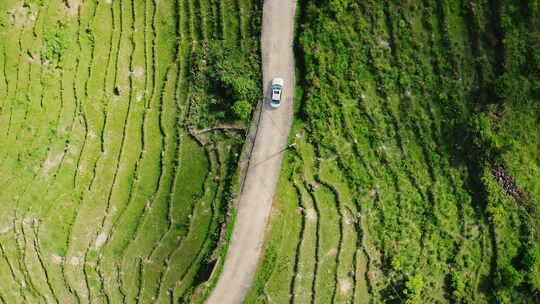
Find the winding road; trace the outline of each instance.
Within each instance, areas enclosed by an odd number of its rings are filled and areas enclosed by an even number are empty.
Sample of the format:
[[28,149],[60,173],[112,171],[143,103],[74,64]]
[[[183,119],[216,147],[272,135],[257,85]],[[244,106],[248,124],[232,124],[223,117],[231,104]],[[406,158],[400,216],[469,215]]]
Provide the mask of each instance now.
[[[238,199],[237,214],[236,221],[222,273],[215,288],[206,303],[211,304],[236,304],[241,303],[249,289],[255,274],[262,250],[268,218],[271,210],[273,198],[280,172],[284,151],[286,147],[293,116],[294,86],[294,70],[293,41],[296,0],[265,0],[263,11],[263,22],[261,44],[262,49],[264,101],[243,189]],[[285,80],[281,107],[277,109],[271,109],[267,103],[271,79],[278,76]]]

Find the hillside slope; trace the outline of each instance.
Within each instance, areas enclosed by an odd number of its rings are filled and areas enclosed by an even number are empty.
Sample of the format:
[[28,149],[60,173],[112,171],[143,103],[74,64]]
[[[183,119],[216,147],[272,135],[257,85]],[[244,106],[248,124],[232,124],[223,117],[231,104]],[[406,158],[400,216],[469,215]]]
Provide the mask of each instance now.
[[[217,1],[199,0],[110,0],[7,0],[0,3],[0,219],[0,303],[163,303],[203,299],[209,285],[208,280],[222,249],[225,224],[238,158],[243,142],[245,120],[249,119],[252,105],[260,98],[261,82],[259,46],[260,2],[224,0]],[[233,124],[230,129],[200,130],[224,123]]]
[[298,14],[297,59],[298,66],[297,117],[290,139],[296,150],[287,153],[275,205],[263,261],[258,270],[257,280],[245,303],[537,303],[540,299],[540,243],[538,234],[540,187],[540,81],[540,3],[534,1],[393,1],[320,0],[301,2]]

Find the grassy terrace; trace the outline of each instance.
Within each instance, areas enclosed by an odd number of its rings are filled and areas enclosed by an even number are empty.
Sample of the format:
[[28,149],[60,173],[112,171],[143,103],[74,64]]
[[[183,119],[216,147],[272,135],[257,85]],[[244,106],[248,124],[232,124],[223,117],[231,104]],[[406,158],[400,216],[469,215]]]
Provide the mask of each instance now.
[[[221,254],[222,236],[237,159],[243,143],[243,124],[260,92],[260,66],[258,56],[260,5],[257,1],[239,0],[24,0],[0,1],[0,203],[0,303],[138,303],[201,302],[208,290],[210,273]],[[227,79],[204,71],[207,63],[229,68],[227,58],[234,58],[233,75]],[[213,130],[198,135],[200,129],[234,121],[241,129]],[[243,111],[227,111],[237,99],[242,101]],[[237,82],[248,84],[242,95],[238,93]],[[238,79],[243,68],[250,71]]]
[[540,240],[538,235],[540,187],[540,85],[540,1],[483,0],[395,1],[318,0],[300,2],[296,48],[298,71],[296,120],[290,138],[295,148],[287,152],[262,263],[246,303],[535,303],[540,301]]

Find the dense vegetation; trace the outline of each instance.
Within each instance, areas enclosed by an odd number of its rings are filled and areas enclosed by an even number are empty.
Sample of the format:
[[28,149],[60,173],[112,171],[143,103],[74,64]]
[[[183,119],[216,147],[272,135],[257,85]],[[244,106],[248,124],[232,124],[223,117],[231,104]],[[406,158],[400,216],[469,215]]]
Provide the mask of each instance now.
[[0,219],[0,303],[138,303],[201,302],[216,276],[209,276],[223,254],[226,220],[238,157],[243,141],[243,125],[236,123],[234,129],[208,129],[216,125],[247,119],[260,91],[259,27],[261,8],[260,1],[237,0],[1,0],[0,8]]
[[287,153],[271,223],[271,230],[256,281],[245,302],[254,303],[540,303],[540,237],[537,232],[540,218],[540,2],[536,0],[442,0],[436,1],[314,0],[300,2],[297,24],[297,118],[290,139],[296,149]]

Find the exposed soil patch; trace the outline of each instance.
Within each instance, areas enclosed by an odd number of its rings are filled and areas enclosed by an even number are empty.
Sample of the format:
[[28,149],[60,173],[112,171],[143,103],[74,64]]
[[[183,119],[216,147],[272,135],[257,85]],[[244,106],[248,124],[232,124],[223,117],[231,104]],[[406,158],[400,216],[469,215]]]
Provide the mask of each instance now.
[[56,254],[52,254],[51,257],[51,261],[52,259],[53,264],[62,264],[64,262],[64,258],[61,256]]
[[106,242],[108,235],[107,233],[100,233],[97,238],[95,242],[95,247],[96,251],[98,249]]
[[344,279],[339,281],[340,290],[341,294],[345,294],[344,295],[349,293],[352,287],[352,284],[350,279]]
[[317,219],[317,214],[315,209],[311,208],[310,208],[306,210],[306,216],[308,219],[308,220],[312,221],[316,221]]
[[11,225],[7,225],[1,228],[0,229],[0,234],[2,234],[6,233],[10,231],[12,227]]
[[81,5],[81,0],[70,0],[72,1],[66,2],[66,8],[68,16],[73,17],[78,15],[78,12]]
[[79,265],[79,264],[81,261],[81,259],[77,257],[72,257],[70,261],[71,265]]
[[329,250],[326,254],[326,256],[336,255],[338,251],[337,248],[333,248]]
[[15,8],[9,11],[6,13],[12,17],[13,24],[18,28],[20,28],[27,24],[25,23],[34,22],[36,19],[36,14],[31,11],[30,6],[29,6],[25,4],[23,5]]
[[54,154],[50,154],[43,166],[43,173],[44,175],[48,175],[50,171],[60,163],[64,155],[64,153],[58,153]]
[[[492,171],[498,183],[503,187],[507,194],[513,197],[517,201],[521,203],[525,203],[530,200],[530,195],[526,192],[518,187],[515,180],[508,172],[504,167],[499,166],[493,169]],[[534,206],[530,205],[531,209]]]
[[141,66],[136,66],[133,71],[133,75],[138,79],[141,80],[144,76],[145,75],[145,71],[143,67]]

